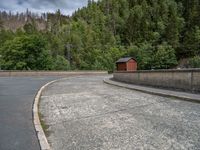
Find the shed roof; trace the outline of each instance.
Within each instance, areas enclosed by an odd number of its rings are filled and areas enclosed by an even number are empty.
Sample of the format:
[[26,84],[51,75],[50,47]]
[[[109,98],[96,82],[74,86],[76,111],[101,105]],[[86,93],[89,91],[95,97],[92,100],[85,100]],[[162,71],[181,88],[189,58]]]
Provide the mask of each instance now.
[[132,57],[124,57],[126,58],[121,58],[117,61],[115,62],[118,63],[122,63],[127,62],[131,59],[135,60],[136,62],[136,59]]

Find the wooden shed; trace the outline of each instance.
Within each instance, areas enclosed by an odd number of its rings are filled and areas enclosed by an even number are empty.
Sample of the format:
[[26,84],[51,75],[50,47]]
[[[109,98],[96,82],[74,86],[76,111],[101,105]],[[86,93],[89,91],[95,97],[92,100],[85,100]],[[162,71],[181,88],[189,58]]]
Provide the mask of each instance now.
[[117,70],[118,71],[136,71],[137,69],[137,63],[136,59],[135,59],[132,57],[127,57],[125,58],[121,58],[116,62]]

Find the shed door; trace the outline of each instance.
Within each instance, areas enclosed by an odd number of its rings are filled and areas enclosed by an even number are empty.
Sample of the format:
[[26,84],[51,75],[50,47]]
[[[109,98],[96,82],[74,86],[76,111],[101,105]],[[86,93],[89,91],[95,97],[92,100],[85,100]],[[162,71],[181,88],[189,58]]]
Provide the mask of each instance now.
[[131,60],[127,62],[127,71],[132,71],[137,70],[137,63],[133,60]]

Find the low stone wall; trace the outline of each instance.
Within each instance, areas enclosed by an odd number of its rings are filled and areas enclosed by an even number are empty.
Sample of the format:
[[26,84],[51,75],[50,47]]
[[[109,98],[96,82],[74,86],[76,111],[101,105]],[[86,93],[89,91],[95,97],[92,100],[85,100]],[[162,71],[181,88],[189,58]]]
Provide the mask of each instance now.
[[65,77],[63,76],[79,75],[100,75],[107,74],[107,72],[105,71],[0,71],[0,77],[15,77],[28,76],[26,77],[31,76],[61,76]]
[[125,72],[114,72],[114,80],[130,83],[141,85],[145,85],[159,87],[174,89],[178,89],[186,91],[199,92],[200,92],[200,69],[189,69],[185,70],[159,70],[145,71]]

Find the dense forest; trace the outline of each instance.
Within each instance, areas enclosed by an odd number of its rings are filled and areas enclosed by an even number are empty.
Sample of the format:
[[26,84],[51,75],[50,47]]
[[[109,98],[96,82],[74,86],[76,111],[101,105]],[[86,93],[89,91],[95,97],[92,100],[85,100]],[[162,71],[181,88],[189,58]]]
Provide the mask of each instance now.
[[82,70],[113,70],[115,66],[115,61],[121,57],[132,56],[136,58],[139,65],[139,69],[165,69],[181,67],[200,67],[200,0],[101,0],[97,2],[89,0],[88,5],[74,12],[72,16],[65,16],[61,14],[60,9],[53,14],[34,14],[30,12],[13,14],[10,12],[0,12],[0,65],[1,69],[18,70],[73,70],[77,69]]

